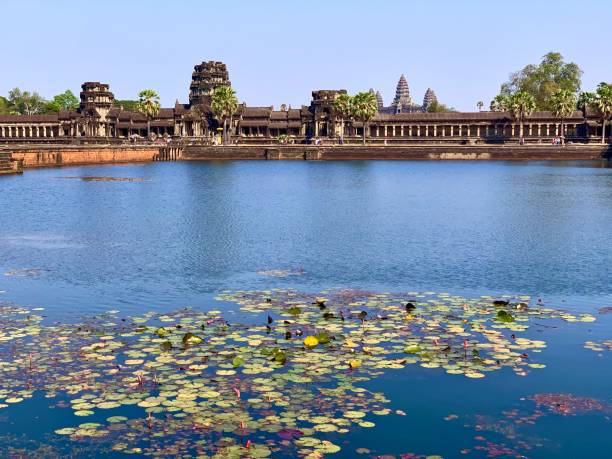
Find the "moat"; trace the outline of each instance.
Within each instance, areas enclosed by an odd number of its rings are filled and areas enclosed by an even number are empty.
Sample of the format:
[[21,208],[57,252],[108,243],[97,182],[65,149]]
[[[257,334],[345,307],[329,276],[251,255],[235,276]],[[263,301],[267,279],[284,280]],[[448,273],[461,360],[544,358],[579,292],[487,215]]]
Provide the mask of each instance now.
[[[612,310],[610,225],[612,221],[612,168],[608,162],[308,161],[215,161],[129,164],[32,170],[0,179],[0,407],[0,457],[72,455],[76,457],[132,457],[138,453],[168,457],[178,450],[205,457],[381,457],[573,457],[608,458],[611,447]],[[52,356],[64,356],[71,372],[92,370],[113,379],[127,368],[145,371],[123,385],[101,379],[72,394],[55,381],[65,375]],[[130,350],[117,373],[101,359],[91,360],[95,342],[120,342]],[[182,333],[182,346],[165,328],[177,326],[203,338],[202,344]],[[235,413],[250,413],[241,425],[231,425],[223,411]],[[217,341],[233,351],[229,361],[211,347]],[[315,332],[319,342],[311,348],[302,341]],[[29,315],[42,316],[41,322],[21,322]],[[374,405],[359,394],[377,394]],[[144,332],[144,317],[156,325]],[[494,351],[482,345],[494,337]],[[157,358],[166,364],[146,366]]]

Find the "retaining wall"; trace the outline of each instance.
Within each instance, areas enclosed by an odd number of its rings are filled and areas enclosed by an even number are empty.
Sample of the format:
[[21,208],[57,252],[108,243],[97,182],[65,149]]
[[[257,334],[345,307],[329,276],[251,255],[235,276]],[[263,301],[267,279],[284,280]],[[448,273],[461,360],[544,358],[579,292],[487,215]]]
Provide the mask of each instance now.
[[111,146],[53,146],[45,145],[38,146],[9,147],[3,151],[10,151],[13,160],[19,162],[25,168],[45,167],[71,165],[80,165],[110,163],[143,162],[153,161],[154,157],[158,154],[160,148],[153,146],[123,146],[119,147]]

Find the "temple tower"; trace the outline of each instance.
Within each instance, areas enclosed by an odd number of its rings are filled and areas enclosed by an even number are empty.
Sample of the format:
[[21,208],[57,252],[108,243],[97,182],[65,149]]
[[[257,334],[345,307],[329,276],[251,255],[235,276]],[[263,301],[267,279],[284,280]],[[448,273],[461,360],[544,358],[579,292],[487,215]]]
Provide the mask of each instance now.
[[100,118],[104,120],[110,109],[114,100],[114,95],[109,89],[109,85],[98,82],[84,82],[81,87],[79,111],[83,114],[89,116],[94,116],[99,115]]
[[102,136],[109,135],[109,129],[107,116],[114,102],[114,95],[109,89],[109,85],[98,82],[86,82],[81,85],[80,100],[80,105],[77,111],[85,118],[86,122],[83,134],[89,136]]
[[224,63],[216,61],[208,61],[194,66],[194,70],[192,74],[192,81],[190,87],[189,100],[191,105],[205,105],[210,106],[212,94],[215,88],[222,86],[231,86],[226,65]]
[[432,103],[437,102],[437,97],[434,91],[430,88],[428,88],[425,93],[423,101],[423,111],[427,112],[429,107]]
[[378,109],[379,113],[384,107],[383,105],[383,101],[381,93],[378,91],[376,91],[372,88],[370,88],[369,91],[370,93],[375,94],[377,102]]
[[407,81],[404,75],[402,74],[397,84],[395,97],[393,101],[393,106],[411,106],[412,102],[408,85]]

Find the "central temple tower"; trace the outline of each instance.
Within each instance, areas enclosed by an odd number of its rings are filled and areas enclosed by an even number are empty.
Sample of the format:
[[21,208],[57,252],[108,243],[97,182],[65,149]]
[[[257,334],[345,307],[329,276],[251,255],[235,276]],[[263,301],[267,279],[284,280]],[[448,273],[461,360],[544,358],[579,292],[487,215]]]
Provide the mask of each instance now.
[[395,97],[393,101],[392,106],[396,108],[396,113],[407,111],[407,108],[412,106],[412,102],[408,85],[407,81],[404,75],[402,74],[397,84]]
[[204,105],[210,107],[211,99],[214,89],[220,86],[231,86],[226,65],[224,63],[216,61],[208,61],[194,66],[194,70],[192,74],[192,81],[190,86],[189,101],[192,106],[197,105]]

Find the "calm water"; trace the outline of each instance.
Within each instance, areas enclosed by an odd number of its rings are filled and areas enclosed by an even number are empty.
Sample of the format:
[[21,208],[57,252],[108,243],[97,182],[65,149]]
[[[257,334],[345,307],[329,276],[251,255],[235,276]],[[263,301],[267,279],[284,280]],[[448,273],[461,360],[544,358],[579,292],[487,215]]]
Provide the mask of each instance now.
[[[331,287],[389,291],[436,291],[470,296],[510,294],[530,295],[556,307],[596,314],[597,322],[536,331],[550,344],[544,359],[548,366],[523,378],[502,370],[479,382],[413,366],[370,383],[383,392],[408,416],[383,418],[376,427],[340,437],[350,445],[335,457],[355,457],[354,448],[364,446],[379,454],[419,453],[458,457],[462,448],[472,448],[478,434],[470,425],[469,416],[485,413],[500,418],[502,411],[523,406],[520,398],[541,392],[570,393],[612,402],[612,352],[597,353],[583,348],[584,340],[612,339],[612,315],[597,315],[597,308],[612,305],[612,168],[605,163],[402,162],[229,162],[225,163],[169,163],[53,169],[26,172],[23,176],[0,177],[0,273],[14,274],[0,277],[0,300],[44,309],[49,319],[76,320],[81,316],[117,308],[127,315],[150,310],[167,311],[188,305],[200,309],[217,308],[213,296],[221,290],[290,287],[312,292]],[[530,428],[543,444],[526,454],[530,457],[610,457],[612,443],[610,413],[593,413],[574,417],[552,416]],[[0,412],[1,431],[36,436],[28,420],[39,402],[33,401]],[[132,182],[90,182],[73,178],[85,176],[131,177],[145,180]],[[256,274],[271,269],[303,270],[303,275],[279,278]],[[53,431],[60,415],[39,413],[39,424]],[[443,421],[450,412],[462,415],[456,422]],[[470,450],[474,457],[486,457],[486,452]],[[34,269],[28,275],[17,270]]]

